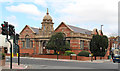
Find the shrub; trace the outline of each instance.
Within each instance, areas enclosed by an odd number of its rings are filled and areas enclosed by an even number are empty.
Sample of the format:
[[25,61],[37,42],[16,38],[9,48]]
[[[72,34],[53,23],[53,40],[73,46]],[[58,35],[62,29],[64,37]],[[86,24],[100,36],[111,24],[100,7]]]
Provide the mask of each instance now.
[[81,56],[89,57],[89,54],[91,54],[87,51],[82,51],[76,55]]
[[55,51],[54,54],[54,55],[58,55]]
[[44,54],[47,55],[53,55],[55,54],[47,53],[49,54]]
[[64,55],[66,56],[70,56],[72,54],[76,54],[74,52],[70,51],[65,51]]

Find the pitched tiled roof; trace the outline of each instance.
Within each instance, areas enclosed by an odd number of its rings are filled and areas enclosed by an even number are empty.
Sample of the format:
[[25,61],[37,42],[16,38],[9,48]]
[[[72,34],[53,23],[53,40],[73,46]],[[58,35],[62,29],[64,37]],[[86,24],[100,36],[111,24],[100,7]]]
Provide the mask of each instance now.
[[84,29],[77,27],[69,25],[68,25],[75,33],[79,33],[91,35],[92,33],[93,32],[86,29]]
[[32,30],[37,34],[39,34],[39,29],[37,28],[31,27]]

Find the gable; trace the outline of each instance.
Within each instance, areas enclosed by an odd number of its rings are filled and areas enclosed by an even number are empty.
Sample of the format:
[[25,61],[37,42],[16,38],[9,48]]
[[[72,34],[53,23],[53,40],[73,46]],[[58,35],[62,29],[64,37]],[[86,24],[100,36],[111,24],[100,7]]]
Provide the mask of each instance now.
[[69,25],[68,27],[64,22],[61,22],[61,23],[55,30],[56,33],[57,31],[61,30],[61,32],[64,31],[65,28],[65,31],[73,31],[70,27],[69,29]]
[[20,36],[21,38],[25,38],[26,35],[29,35],[29,37],[33,37],[35,32],[34,32],[27,24],[21,32],[20,31]]
[[30,28],[27,24],[20,33],[20,34],[24,31],[26,27],[30,29],[33,33],[35,33],[31,28],[31,26]]
[[66,36],[70,36],[70,34],[72,31],[67,25],[62,22],[55,30],[55,32],[61,32],[65,34]]

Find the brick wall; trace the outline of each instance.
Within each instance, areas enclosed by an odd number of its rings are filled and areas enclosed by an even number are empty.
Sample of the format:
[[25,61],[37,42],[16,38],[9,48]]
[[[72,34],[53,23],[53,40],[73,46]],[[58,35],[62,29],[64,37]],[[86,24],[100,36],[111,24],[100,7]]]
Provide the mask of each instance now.
[[34,38],[35,36],[32,30],[27,26],[26,26],[20,34],[20,38],[25,38],[26,35],[29,35],[30,38]]
[[64,24],[61,24],[57,30],[54,31],[57,32],[61,32],[65,33],[66,37],[70,37],[71,30]]
[[[71,56],[71,60],[77,60],[75,59],[83,61],[90,60],[91,60],[91,57],[78,56],[77,57],[75,56]],[[45,58],[50,58],[57,59],[57,55],[31,55],[32,57]],[[58,59],[70,59],[70,56],[64,56],[60,55],[59,54]],[[96,57],[97,60],[104,59],[108,59],[108,57],[101,57],[103,58],[99,57]],[[93,57],[93,60],[95,60],[95,57]]]
[[35,50],[36,48],[36,53],[39,54],[39,43],[40,42],[36,41]]
[[[70,47],[74,53],[75,52],[77,54],[83,50],[89,50],[88,45],[88,41],[84,40],[84,49],[81,50],[80,45],[80,40],[82,39],[78,38],[71,38],[70,41]],[[80,37],[78,36],[82,37],[86,37],[84,36],[88,37],[86,35],[82,36],[82,34],[80,35],[77,34],[79,33],[75,33],[68,28],[65,24],[61,24],[55,31],[56,32],[62,32],[66,34],[66,37],[73,37],[74,34],[74,37]]]
[[81,51],[80,48],[80,40],[78,39],[71,39],[70,42],[70,48],[73,50],[71,51],[77,54]]
[[54,52],[54,50],[50,50],[50,54],[53,54]]
[[[20,39],[18,40],[18,44],[20,48],[20,53],[26,53],[33,54],[35,50],[34,51],[35,45],[35,41],[32,39],[33,43],[33,48],[25,48],[26,46],[26,44],[25,39],[21,39],[21,38],[25,38],[27,34],[28,36],[28,38],[33,38],[35,37],[35,35],[31,29],[26,25],[22,32],[20,34]],[[23,45],[22,41],[24,41],[25,43],[25,47],[23,47]],[[31,44],[30,43],[30,45],[31,45]]]
[[31,49],[20,49],[20,53],[26,53],[33,54],[34,53],[34,49],[33,48]]

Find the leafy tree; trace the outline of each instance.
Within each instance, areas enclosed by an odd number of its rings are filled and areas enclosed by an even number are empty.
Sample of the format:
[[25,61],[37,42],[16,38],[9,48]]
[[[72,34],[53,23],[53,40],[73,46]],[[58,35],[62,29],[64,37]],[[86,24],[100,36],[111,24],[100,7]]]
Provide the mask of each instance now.
[[70,45],[69,42],[66,41],[65,38],[64,34],[60,32],[58,32],[53,35],[51,37],[46,46],[46,48],[50,50],[54,50],[55,54],[56,52],[57,51],[65,51],[69,49],[70,49]]
[[108,47],[108,40],[107,36],[103,35],[104,36],[98,35],[93,35],[93,36],[90,42],[90,48],[91,54],[92,52],[94,57],[95,55],[95,59],[96,61],[96,56],[101,56],[101,57],[105,56],[105,52],[106,54],[105,49],[109,48]]

